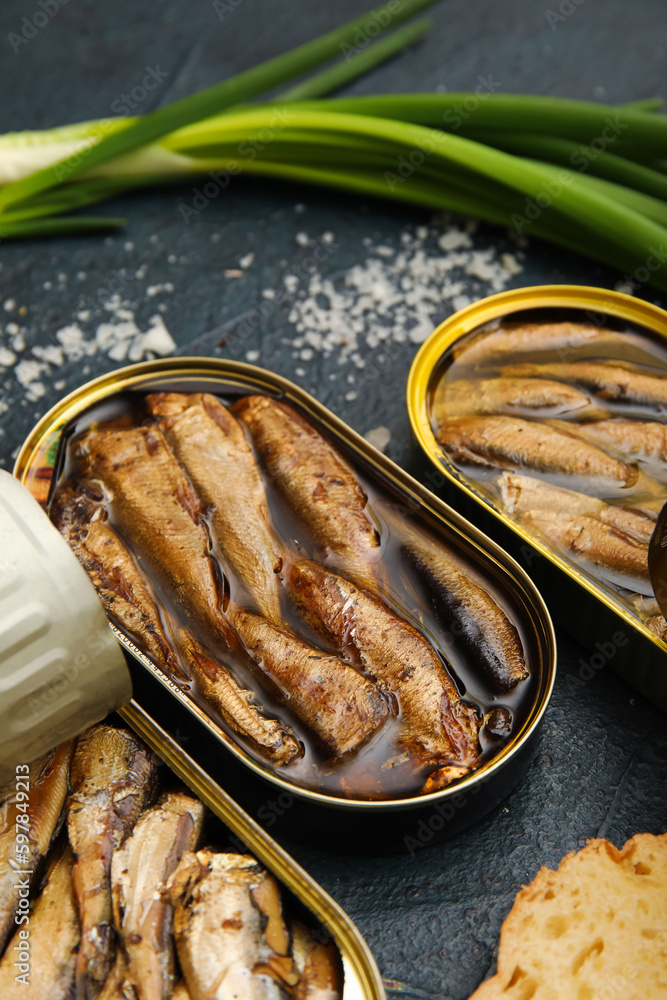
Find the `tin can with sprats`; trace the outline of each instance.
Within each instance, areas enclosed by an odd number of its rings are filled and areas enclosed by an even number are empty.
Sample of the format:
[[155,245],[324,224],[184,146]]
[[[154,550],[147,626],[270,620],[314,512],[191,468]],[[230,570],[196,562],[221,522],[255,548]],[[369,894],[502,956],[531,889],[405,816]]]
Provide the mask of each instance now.
[[592,651],[584,682],[607,664],[663,709],[667,709],[666,624],[649,575],[648,546],[658,514],[667,498],[667,314],[660,308],[627,295],[603,289],[574,286],[543,286],[511,290],[474,303],[443,322],[422,346],[413,363],[408,382],[407,406],[417,440],[436,468],[425,477],[433,489],[444,490],[452,503],[515,555],[544,593],[557,622]]
[[[18,455],[15,472],[61,527],[93,580],[131,667],[135,700],[167,732],[187,741],[191,757],[258,819],[320,844],[378,853],[422,846],[417,833],[425,822],[433,839],[455,832],[495,806],[520,778],[548,703],[555,674],[555,646],[549,614],[529,577],[509,556],[302,390],[272,373],[242,363],[200,359],[175,359],[133,366],[95,380],[62,401],[42,419]],[[258,510],[279,552],[266,593],[260,595],[247,576],[265,542],[258,538]],[[447,573],[484,608],[481,617],[469,616],[466,595],[447,588],[429,561],[434,553],[446,561]],[[199,569],[195,608],[181,597]],[[509,643],[515,661],[502,661]],[[136,596],[148,592],[152,610]],[[254,514],[242,513],[255,497]],[[206,586],[216,596],[206,606]],[[348,541],[360,538],[361,554]]]

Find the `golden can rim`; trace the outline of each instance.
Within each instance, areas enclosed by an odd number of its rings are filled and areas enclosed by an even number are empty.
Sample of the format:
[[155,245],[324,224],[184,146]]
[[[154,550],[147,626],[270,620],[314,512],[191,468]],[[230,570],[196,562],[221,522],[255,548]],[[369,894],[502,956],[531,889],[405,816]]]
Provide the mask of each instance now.
[[408,413],[413,432],[422,450],[441,473],[451,482],[542,555],[629,625],[663,651],[666,644],[640,620],[542,541],[478,494],[454,471],[433,434],[427,410],[427,392],[432,373],[447,349],[463,336],[492,321],[508,315],[520,309],[550,307],[587,308],[596,315],[605,314],[639,324],[667,338],[667,310],[620,292],[586,285],[540,285],[510,290],[481,299],[458,311],[438,325],[417,352],[409,372],[406,395]]
[[67,423],[112,393],[146,385],[151,380],[178,379],[181,383],[189,379],[199,384],[207,379],[281,395],[297,406],[390,482],[392,486],[460,535],[482,560],[492,563],[496,572],[509,577],[522,595],[541,655],[543,674],[523,727],[492,759],[451,785],[431,793],[394,799],[366,800],[337,797],[297,785],[255,760],[229,737],[118,629],[110,622],[110,627],[121,644],[204,725],[217,740],[262,779],[293,795],[325,807],[356,813],[399,811],[428,806],[450,798],[490,779],[517,754],[538,728],[550,700],[556,676],[556,639],[549,611],[540,593],[519,563],[469,521],[441,500],[304,390],[284,377],[248,363],[222,359],[195,357],[179,357],[139,363],[110,372],[84,384],[57,403],[41,418],[22,446],[16,458],[13,474],[26,485],[32,464],[45,443],[61,432]]

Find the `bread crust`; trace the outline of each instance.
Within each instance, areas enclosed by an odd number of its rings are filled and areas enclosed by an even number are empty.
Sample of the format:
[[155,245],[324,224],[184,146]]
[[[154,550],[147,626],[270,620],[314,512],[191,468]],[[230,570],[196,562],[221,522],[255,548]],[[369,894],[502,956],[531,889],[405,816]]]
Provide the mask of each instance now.
[[591,839],[583,849],[566,854],[556,871],[543,866],[530,884],[521,889],[501,929],[496,975],[481,984],[469,1000],[657,1000],[667,998],[667,834],[658,835],[636,834],[620,850],[605,839]]

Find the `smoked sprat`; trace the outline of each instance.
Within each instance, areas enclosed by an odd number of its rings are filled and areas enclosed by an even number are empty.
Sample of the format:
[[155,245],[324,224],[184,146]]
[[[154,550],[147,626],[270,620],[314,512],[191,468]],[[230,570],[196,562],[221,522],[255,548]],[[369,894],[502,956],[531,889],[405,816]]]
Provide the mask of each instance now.
[[442,363],[430,396],[430,415],[434,433],[448,458],[496,502],[541,540],[597,581],[610,588],[659,635],[664,632],[648,571],[648,547],[659,511],[667,499],[667,369],[664,347],[649,332],[594,324],[588,320],[505,320],[460,339]]
[[[354,465],[304,414],[282,399],[257,394],[225,399],[209,393],[165,391],[151,394],[136,393],[128,411],[110,419],[90,419],[68,439],[66,460],[51,497],[50,514],[91,578],[110,619],[182,689],[253,755],[299,784],[354,798],[388,798],[437,790],[477,768],[507,742],[486,729],[490,711],[505,699],[508,718],[514,718],[531,678],[520,636],[501,598],[471,578],[465,559],[440,543],[437,561],[431,561],[432,541],[417,521],[393,515],[388,497],[360,476]],[[440,635],[456,637],[454,656],[438,642]],[[571,389],[561,395],[575,406],[580,399]],[[597,445],[582,443],[579,450],[597,450]]]
[[[343,972],[339,951],[321,927],[307,927],[283,909],[281,888],[274,877],[250,855],[227,852],[209,841],[219,833],[200,800],[180,785],[171,785],[154,754],[130,731],[102,723],[38,761],[30,768],[41,817],[34,827],[36,845],[45,848],[38,875],[31,889],[29,990],[16,979],[16,947],[20,928],[15,925],[0,945],[0,996],[5,1000],[19,1000],[23,995],[53,1000],[232,1000],[342,1000]],[[11,810],[11,790],[0,795],[0,814]],[[42,824],[41,811],[55,817],[53,837]]]

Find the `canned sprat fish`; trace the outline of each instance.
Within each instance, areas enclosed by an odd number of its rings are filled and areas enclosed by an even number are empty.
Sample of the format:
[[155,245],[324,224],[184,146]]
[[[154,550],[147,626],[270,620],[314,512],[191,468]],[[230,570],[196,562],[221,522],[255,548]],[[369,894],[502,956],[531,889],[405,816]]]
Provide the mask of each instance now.
[[[89,384],[53,410],[34,432],[18,459],[16,473],[36,490],[87,570],[123,642],[163,688],[247,769],[295,795],[303,805],[339,808],[355,819],[432,808],[432,802],[493,776],[523,754],[544,711],[553,680],[554,654],[550,622],[530,581],[506,556],[311,398],[287,382],[252,366],[195,359],[135,366]],[[468,820],[498,800],[494,792],[469,802]],[[380,826],[383,842],[398,832]]]
[[[448,483],[455,484],[467,511],[490,511],[502,526],[511,528],[523,545],[512,547],[553,594],[553,611],[588,646],[612,644],[614,654],[603,657],[660,705],[667,706],[667,662],[662,654],[667,625],[655,597],[648,566],[648,544],[667,494],[667,313],[626,295],[593,288],[549,286],[507,292],[476,303],[445,321],[425,343],[413,363],[408,388],[408,408],[417,439]],[[537,552],[578,586],[569,591],[562,575],[555,594],[551,572],[538,561]],[[581,587],[595,601],[580,603]],[[643,653],[639,668],[636,662],[637,640]],[[603,608],[617,616],[615,624]]]

